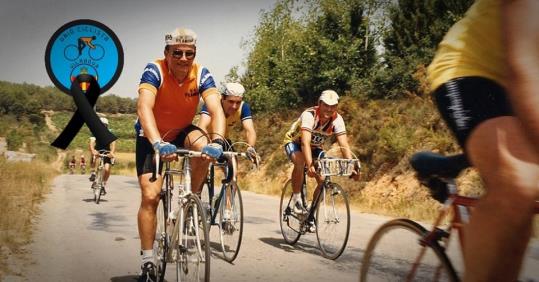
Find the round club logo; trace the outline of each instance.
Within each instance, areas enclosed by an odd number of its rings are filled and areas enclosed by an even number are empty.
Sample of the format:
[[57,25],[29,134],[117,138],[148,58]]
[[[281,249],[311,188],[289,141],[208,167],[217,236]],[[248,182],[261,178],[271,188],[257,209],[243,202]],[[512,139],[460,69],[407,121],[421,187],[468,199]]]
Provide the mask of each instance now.
[[103,93],[112,87],[119,77],[123,67],[123,50],[120,42],[116,35],[106,26],[94,20],[83,19],[73,21],[64,25],[55,32],[47,44],[45,56],[45,61],[47,72],[53,83],[62,91],[70,95],[71,82],[80,74],[88,74],[95,77]]

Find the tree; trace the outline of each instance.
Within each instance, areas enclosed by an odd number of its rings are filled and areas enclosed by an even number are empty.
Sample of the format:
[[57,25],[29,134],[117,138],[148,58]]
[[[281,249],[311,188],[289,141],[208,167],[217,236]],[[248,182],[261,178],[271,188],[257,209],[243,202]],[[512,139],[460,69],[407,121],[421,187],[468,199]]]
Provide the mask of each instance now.
[[376,62],[376,54],[374,45],[364,44],[369,27],[365,17],[365,0],[318,0],[305,5],[289,0],[284,0],[277,3],[273,10],[262,13],[260,23],[256,28],[254,37],[250,42],[252,46],[246,64],[246,71],[241,80],[250,92],[249,98],[254,110],[263,110],[267,111],[285,107],[297,106],[301,104],[312,104],[323,89],[331,88],[342,94],[349,92],[353,81],[368,74],[370,69]]
[[472,4],[473,0],[427,0],[423,1],[405,0],[399,0],[398,2],[387,6],[389,26],[385,32],[383,41],[385,50],[383,57],[384,64],[373,74],[371,80],[376,82],[378,87],[374,89],[370,96],[390,98],[402,96],[403,92],[413,92],[417,94],[421,94],[419,87],[420,79],[425,79],[423,74],[417,75],[418,70],[422,70],[433,58],[437,45],[451,26],[462,17],[467,8]]

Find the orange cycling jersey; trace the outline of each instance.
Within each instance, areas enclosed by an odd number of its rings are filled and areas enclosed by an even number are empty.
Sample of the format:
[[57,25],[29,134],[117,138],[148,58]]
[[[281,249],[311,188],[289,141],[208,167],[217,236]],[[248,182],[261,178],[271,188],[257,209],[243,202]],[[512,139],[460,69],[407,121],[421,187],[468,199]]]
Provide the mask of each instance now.
[[[162,59],[148,64],[144,71],[139,85],[139,89],[146,89],[156,94],[155,102],[153,112],[160,135],[166,141],[170,141],[174,139],[182,129],[191,124],[196,112],[200,97],[205,98],[210,95],[219,94],[212,76],[206,68],[194,63],[186,79],[179,84],[171,72],[170,72],[164,59]],[[139,121],[137,121],[135,128],[138,136],[145,136]]]

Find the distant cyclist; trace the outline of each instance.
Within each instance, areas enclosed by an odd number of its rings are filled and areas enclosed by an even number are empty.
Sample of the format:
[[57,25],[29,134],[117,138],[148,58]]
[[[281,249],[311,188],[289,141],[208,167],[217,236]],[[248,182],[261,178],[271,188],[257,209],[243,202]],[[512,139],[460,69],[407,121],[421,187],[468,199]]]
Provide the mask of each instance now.
[[[94,136],[90,137],[89,149],[92,156],[91,161],[91,175],[89,179],[91,181],[95,181],[96,176],[95,171],[96,169],[97,159],[99,156],[99,151],[103,150],[110,151],[104,159],[103,183],[103,194],[107,194],[105,188],[111,172],[111,167],[114,163],[114,156],[116,144],[116,140],[107,145],[100,143]],[[100,120],[108,129],[109,123],[107,118],[101,117]]]
[[86,164],[85,157],[86,156],[82,155],[81,154],[79,162],[81,170],[81,171],[85,171],[86,167]]
[[73,173],[76,166],[76,159],[74,155],[73,155],[69,163],[69,169],[71,175]]
[[[304,209],[301,200],[300,192],[303,180],[304,168],[307,168],[307,174],[311,177],[316,177],[318,183],[323,179],[317,178],[314,160],[323,154],[322,146],[326,139],[332,136],[335,136],[340,147],[344,158],[352,159],[352,154],[348,142],[344,121],[341,115],[337,113],[337,109],[339,97],[335,91],[331,90],[324,90],[319,98],[317,106],[306,109],[296,121],[292,125],[289,131],[286,133],[284,143],[285,152],[294,165],[291,177],[293,190],[293,212],[300,214],[306,214],[308,211]],[[352,177],[355,181],[359,180],[359,172],[357,167]],[[318,193],[318,188],[314,193]]]

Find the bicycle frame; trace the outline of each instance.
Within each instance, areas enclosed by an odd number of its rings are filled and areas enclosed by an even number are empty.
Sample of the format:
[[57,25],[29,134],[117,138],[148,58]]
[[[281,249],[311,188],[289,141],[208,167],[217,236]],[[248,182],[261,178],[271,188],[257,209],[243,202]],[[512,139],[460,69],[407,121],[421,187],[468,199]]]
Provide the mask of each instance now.
[[[165,229],[171,228],[173,233],[169,234],[172,238],[168,238],[170,246],[175,246],[179,244],[177,240],[179,238],[178,234],[183,234],[184,225],[179,223],[184,223],[184,206],[188,200],[188,195],[192,194],[191,187],[191,170],[190,159],[191,155],[195,156],[198,154],[189,154],[189,152],[183,152],[184,154],[182,163],[183,167],[181,170],[171,169],[170,166],[170,162],[166,162],[164,174],[165,182],[160,193],[164,193],[167,212],[168,216],[167,217],[168,221],[165,225]],[[183,177],[183,183],[185,184],[179,186],[178,195],[178,202],[179,208],[173,212],[172,207],[172,194],[174,187],[173,175],[178,175]],[[167,262],[175,262],[173,248],[169,248],[166,255],[167,259]],[[195,220],[195,235],[198,243],[200,241],[200,235],[198,231],[198,221]],[[198,251],[202,254],[202,248],[200,244],[197,244]],[[194,212],[193,217],[198,218],[197,209],[195,209]],[[158,154],[156,154],[156,161],[159,162]]]
[[[300,230],[296,231],[304,235],[307,231],[305,224],[306,222],[310,222],[316,220],[314,219],[322,194],[325,198],[326,187],[330,184],[330,176],[325,176],[322,182],[317,185],[314,192],[318,190],[318,193],[315,193],[312,203],[311,208],[307,214],[307,215],[297,219],[301,220],[300,221]],[[302,204],[305,209],[307,206],[307,168],[304,168],[304,175],[302,183],[302,187],[300,191],[301,194]],[[292,198],[290,198],[287,206],[289,206]],[[293,216],[295,215],[289,214],[287,216]]]
[[[226,151],[222,153],[228,158],[225,163],[210,164],[208,176],[206,180],[206,183],[208,187],[208,191],[210,208],[210,225],[218,225],[215,221],[217,215],[220,202],[223,198],[226,188],[232,181],[234,177],[234,167],[232,163],[234,158],[237,156],[246,157],[247,159],[247,153],[242,153]],[[221,189],[218,197],[216,201],[212,205],[212,200],[215,195],[215,185],[214,181],[215,177],[215,167],[224,167],[226,177],[222,180],[221,185]],[[234,198],[234,194],[231,194],[230,198]],[[231,193],[234,193],[232,190]]]
[[[457,185],[455,179],[443,179],[447,184],[449,195],[448,199],[444,202],[443,206],[440,210],[438,217],[434,221],[433,226],[419,242],[420,245],[424,247],[421,251],[416,260],[409,276],[415,275],[418,266],[426,250],[426,246],[432,246],[441,240],[441,245],[446,251],[448,248],[451,235],[455,229],[459,242],[460,250],[463,250],[466,242],[464,232],[464,227],[469,221],[473,207],[477,205],[478,198],[469,197],[458,194]],[[446,230],[439,227],[449,215],[450,219]],[[537,202],[535,208],[535,213],[539,215],[539,202]],[[450,262],[452,270],[456,277],[456,271]]]

